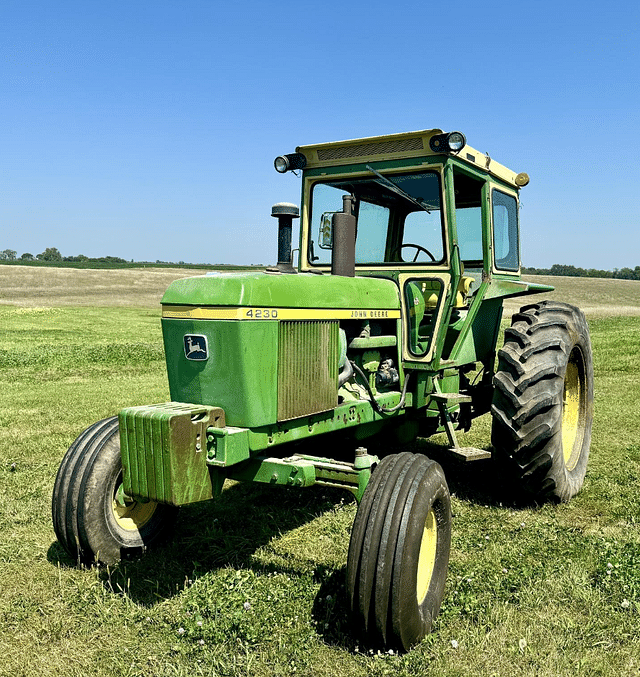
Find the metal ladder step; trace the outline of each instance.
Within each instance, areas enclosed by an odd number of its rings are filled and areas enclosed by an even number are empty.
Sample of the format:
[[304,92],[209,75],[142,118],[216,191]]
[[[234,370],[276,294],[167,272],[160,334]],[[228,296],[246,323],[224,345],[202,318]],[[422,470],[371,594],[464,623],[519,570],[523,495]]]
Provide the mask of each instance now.
[[441,402],[445,404],[450,404],[471,403],[472,401],[471,396],[459,393],[432,393],[431,398],[436,402]]
[[457,458],[466,462],[480,460],[490,459],[492,456],[491,452],[486,450],[470,447],[465,447],[453,448],[453,447],[448,450]]

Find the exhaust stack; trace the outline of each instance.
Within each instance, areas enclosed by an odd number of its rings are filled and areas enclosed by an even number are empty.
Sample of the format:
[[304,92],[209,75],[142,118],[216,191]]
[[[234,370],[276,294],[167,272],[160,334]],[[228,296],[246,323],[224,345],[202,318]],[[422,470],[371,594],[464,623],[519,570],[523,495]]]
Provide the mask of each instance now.
[[292,264],[292,253],[291,249],[292,229],[292,222],[294,218],[299,218],[299,210],[297,206],[293,204],[283,202],[273,205],[272,209],[271,216],[278,219],[278,262],[276,268],[279,272],[292,274],[297,273]]
[[350,277],[355,277],[355,246],[356,232],[355,197],[351,195],[343,195],[343,210],[332,215],[333,246],[331,274]]

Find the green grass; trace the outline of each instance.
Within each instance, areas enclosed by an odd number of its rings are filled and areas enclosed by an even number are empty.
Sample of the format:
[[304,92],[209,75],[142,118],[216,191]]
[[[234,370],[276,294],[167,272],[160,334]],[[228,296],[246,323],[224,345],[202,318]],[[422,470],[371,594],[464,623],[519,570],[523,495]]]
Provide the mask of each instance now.
[[[0,675],[128,676],[187,675],[506,675],[639,675],[640,669],[640,446],[637,435],[640,388],[640,317],[593,316],[590,322],[595,360],[595,420],[590,462],[584,489],[568,504],[519,509],[504,503],[487,464],[464,465],[442,458],[453,495],[453,546],[445,600],[433,633],[407,655],[372,654],[354,640],[346,615],[344,570],[355,505],[349,495],[315,488],[304,491],[229,483],[220,502],[193,505],[181,511],[174,540],[147,557],[110,568],[77,570],[55,540],[49,513],[54,477],[65,450],[82,429],[126,406],[168,400],[157,305],[96,306],[89,299],[83,308],[37,302],[0,308]],[[464,443],[487,446],[491,421],[483,416],[466,436]],[[442,452],[426,441],[416,447],[437,457]]]

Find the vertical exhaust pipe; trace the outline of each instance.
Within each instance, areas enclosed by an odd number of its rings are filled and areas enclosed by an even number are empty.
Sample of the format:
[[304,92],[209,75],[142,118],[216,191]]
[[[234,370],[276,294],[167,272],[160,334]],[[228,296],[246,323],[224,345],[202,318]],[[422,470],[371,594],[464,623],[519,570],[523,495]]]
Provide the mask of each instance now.
[[291,249],[292,231],[292,220],[299,217],[299,210],[297,206],[293,204],[284,202],[273,205],[272,209],[271,216],[278,219],[278,261],[276,269],[283,273],[297,273],[292,264],[292,253]]
[[343,210],[332,215],[333,244],[331,274],[350,277],[355,277],[355,246],[356,232],[355,197],[351,195],[343,195]]

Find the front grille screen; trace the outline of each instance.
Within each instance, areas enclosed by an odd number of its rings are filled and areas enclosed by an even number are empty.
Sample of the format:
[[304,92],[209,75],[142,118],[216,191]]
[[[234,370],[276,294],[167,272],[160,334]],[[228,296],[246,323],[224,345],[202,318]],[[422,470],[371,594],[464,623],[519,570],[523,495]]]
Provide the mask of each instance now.
[[337,406],[339,345],[337,321],[281,321],[279,331],[278,362],[278,420],[283,421],[332,409]]

